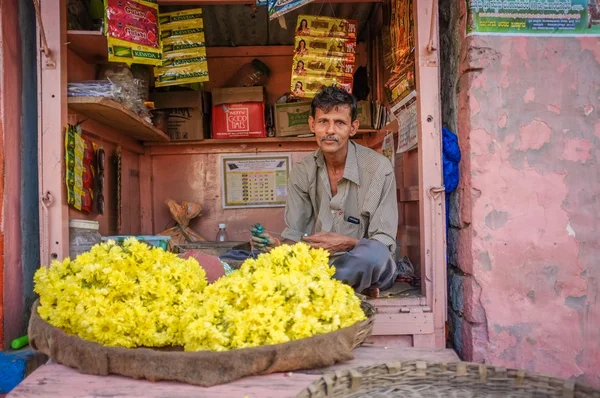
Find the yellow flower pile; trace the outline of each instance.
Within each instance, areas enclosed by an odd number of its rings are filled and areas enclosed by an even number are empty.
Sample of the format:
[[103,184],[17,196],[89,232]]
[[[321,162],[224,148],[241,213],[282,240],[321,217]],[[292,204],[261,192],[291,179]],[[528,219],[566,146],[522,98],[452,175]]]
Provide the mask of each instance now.
[[244,263],[240,269],[208,286],[204,291],[203,305],[185,313],[184,322],[189,324],[184,333],[185,351],[209,350],[218,351],[281,343],[337,330],[365,319],[360,303],[352,288],[331,277],[335,271],[328,263],[328,253],[321,249],[313,249],[302,242],[292,246],[283,245]]
[[90,251],[80,255],[74,260],[55,261],[49,268],[42,267],[34,274],[35,290],[40,296],[39,314],[44,320],[68,333],[109,346],[136,347],[140,346],[157,347],[183,344],[183,332],[187,324],[182,324],[183,314],[190,308],[200,305],[203,291],[207,284],[205,272],[194,259],[183,260],[173,254],[130,238],[121,246],[111,241],[94,246]]

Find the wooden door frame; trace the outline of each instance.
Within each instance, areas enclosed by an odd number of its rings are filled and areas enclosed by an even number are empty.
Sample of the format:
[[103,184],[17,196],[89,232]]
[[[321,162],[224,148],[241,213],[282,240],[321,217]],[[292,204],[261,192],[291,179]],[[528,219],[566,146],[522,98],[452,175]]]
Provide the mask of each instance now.
[[[437,0],[414,0],[416,55],[416,77],[418,94],[418,141],[420,233],[423,291],[427,305],[417,305],[404,312],[391,313],[390,330],[406,331],[405,322],[415,318],[413,345],[443,348],[445,344],[446,298],[446,262],[445,205],[443,188],[440,89],[439,50],[431,49],[439,44],[438,16],[437,11]],[[58,5],[47,1],[41,1],[41,16],[46,38],[51,53],[49,57],[39,53],[39,89],[40,93],[39,114],[40,246],[42,265],[48,265],[53,258],[62,259],[68,255],[69,239],[68,226],[69,216],[64,179],[64,153],[63,132],[67,122],[67,91],[66,0],[59,0]],[[142,219],[142,229],[148,228]],[[147,208],[141,212],[147,214]]]

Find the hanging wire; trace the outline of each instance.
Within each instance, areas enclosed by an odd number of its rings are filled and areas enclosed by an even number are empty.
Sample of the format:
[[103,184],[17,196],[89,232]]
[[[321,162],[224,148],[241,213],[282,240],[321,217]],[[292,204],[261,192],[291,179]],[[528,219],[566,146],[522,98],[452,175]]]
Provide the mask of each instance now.
[[46,57],[46,58],[50,58],[51,52],[48,46],[47,41],[46,35],[44,29],[41,15],[40,6],[38,0],[33,0],[33,2],[39,27],[40,27],[40,31],[42,44],[42,49],[41,49]]

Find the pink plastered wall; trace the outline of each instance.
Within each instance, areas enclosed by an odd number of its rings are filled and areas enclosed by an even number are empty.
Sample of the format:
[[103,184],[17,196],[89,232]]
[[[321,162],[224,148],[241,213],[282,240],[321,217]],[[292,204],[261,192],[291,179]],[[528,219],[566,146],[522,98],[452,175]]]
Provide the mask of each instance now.
[[579,380],[600,387],[600,37],[493,37],[477,36],[464,39],[461,48],[458,85],[458,131],[462,154],[458,216],[457,261],[462,272],[460,282],[450,286],[450,295],[462,296],[457,324],[463,359],[525,369]]

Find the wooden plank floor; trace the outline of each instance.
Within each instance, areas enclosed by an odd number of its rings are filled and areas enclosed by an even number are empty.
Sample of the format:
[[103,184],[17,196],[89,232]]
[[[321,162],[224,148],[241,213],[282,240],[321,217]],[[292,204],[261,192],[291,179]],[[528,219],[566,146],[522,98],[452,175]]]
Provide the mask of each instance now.
[[36,370],[9,394],[7,398],[30,398],[37,397],[58,398],[104,397],[161,398],[225,398],[229,397],[244,398],[274,398],[293,397],[301,390],[318,378],[320,374],[334,370],[377,364],[393,361],[420,360],[436,362],[456,362],[460,360],[453,350],[441,350],[398,347],[364,346],[355,350],[354,360],[327,368],[283,374],[249,377],[228,384],[206,388],[170,382],[151,382],[110,375],[105,377],[79,374],[76,370],[54,363],[46,364]]

